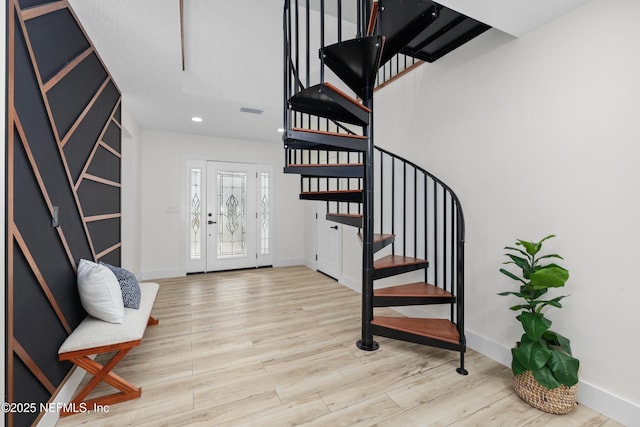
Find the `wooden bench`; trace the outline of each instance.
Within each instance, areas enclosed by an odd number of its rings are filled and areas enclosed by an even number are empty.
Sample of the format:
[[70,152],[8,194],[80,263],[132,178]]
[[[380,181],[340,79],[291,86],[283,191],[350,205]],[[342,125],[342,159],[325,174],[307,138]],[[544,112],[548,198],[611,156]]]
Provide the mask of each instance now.
[[[155,325],[159,322],[150,315],[160,286],[155,283],[140,283],[141,297],[139,309],[125,308],[125,318],[123,324],[112,324],[88,315],[67,338],[59,348],[58,355],[60,361],[69,361],[85,370],[94,377],[76,395],[67,407],[80,411],[83,407],[90,411],[98,405],[108,405],[141,397],[141,387],[137,387],[111,371],[121,361],[132,348],[140,345],[147,325]],[[118,392],[86,400],[89,395],[100,382],[104,382],[116,388]],[[103,366],[88,356],[101,354],[115,352],[111,359]],[[60,416],[66,416],[74,413],[73,409],[61,411]]]

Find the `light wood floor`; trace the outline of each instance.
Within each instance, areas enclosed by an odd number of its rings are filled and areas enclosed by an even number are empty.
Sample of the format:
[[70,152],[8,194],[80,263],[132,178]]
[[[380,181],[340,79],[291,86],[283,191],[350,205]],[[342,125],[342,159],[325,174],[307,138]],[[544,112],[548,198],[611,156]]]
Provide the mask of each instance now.
[[161,287],[153,313],[160,321],[160,325],[148,328],[143,343],[123,360],[115,372],[143,388],[141,399],[111,405],[109,413],[78,414],[61,420],[59,426],[89,425],[94,426],[288,426],[292,425],[327,426],[601,426],[612,427],[618,424],[583,406],[564,416],[554,416],[533,409],[519,399],[512,390],[510,370],[475,352],[468,350],[466,359],[469,376],[460,376],[455,372],[458,362],[457,353],[377,337],[381,349],[375,352],[363,352],[355,347],[360,325],[360,295],[324,276],[302,266],[199,275],[160,281]]

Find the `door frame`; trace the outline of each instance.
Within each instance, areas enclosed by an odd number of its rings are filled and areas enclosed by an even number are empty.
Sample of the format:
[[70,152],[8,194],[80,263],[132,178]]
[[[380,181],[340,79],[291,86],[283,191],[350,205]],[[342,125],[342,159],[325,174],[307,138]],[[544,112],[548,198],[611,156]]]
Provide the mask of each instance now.
[[[269,216],[268,239],[269,245],[268,252],[261,254],[260,245],[260,233],[256,228],[257,250],[256,264],[248,268],[271,266],[273,262],[273,258],[276,245],[275,238],[274,201],[274,181],[273,166],[269,164],[263,164],[248,162],[237,162],[221,160],[197,159],[185,159],[183,171],[183,183],[181,188],[182,198],[182,213],[181,238],[184,255],[182,256],[185,274],[194,273],[207,273],[207,247],[206,224],[207,218],[206,214],[207,200],[207,161],[226,164],[242,163],[255,166],[257,174],[255,185],[259,184],[260,173],[267,173],[269,178],[268,197],[268,210]],[[201,208],[199,218],[200,225],[199,234],[201,247],[198,258],[191,258],[191,240],[190,235],[192,219],[190,206],[191,200],[191,173],[194,169],[200,171],[201,186],[200,197]],[[262,196],[261,189],[256,187],[257,200]]]
[[[342,281],[343,269],[343,228],[342,224],[326,220],[327,206],[327,201],[317,201],[316,206],[316,270],[339,281]],[[330,253],[336,257],[335,269],[331,271],[324,271],[330,269],[324,268],[321,264],[321,260],[328,257]],[[325,247],[328,249],[326,254],[321,253],[321,249]],[[331,240],[332,233],[338,233],[335,239]],[[328,244],[323,246],[322,241]],[[332,246],[330,243],[336,243]],[[329,233],[329,227],[331,230]]]

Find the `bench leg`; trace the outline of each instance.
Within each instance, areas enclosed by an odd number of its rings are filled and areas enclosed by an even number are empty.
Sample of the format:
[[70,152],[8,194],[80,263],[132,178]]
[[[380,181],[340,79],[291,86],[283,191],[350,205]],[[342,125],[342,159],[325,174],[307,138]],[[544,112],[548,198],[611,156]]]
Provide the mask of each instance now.
[[148,322],[147,325],[148,326],[158,325],[159,324],[159,320],[153,317],[154,316],[149,316]]
[[[77,410],[93,410],[98,405],[108,405],[137,398],[141,396],[141,388],[133,385],[116,374],[111,371],[132,348],[125,348],[117,351],[113,357],[104,366],[86,356],[77,357],[68,359],[73,363],[79,366],[94,376],[89,382],[74,398],[71,402],[71,407]],[[84,400],[98,384],[103,381],[121,391],[87,400]],[[62,410],[59,416],[68,416],[77,412]]]

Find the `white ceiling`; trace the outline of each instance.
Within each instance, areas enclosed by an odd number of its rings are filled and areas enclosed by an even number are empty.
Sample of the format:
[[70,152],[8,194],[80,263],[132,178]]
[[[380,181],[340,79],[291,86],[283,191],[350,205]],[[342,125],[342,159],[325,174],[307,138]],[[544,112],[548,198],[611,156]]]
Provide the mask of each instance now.
[[[224,137],[279,142],[282,136],[276,131],[282,124],[282,14],[283,0],[184,0],[185,53],[186,71],[182,71],[179,0],[69,0],[72,6],[123,93],[123,101],[141,127]],[[441,4],[473,17],[509,34],[518,37],[554,19],[589,0],[441,0]],[[262,115],[241,113],[241,106],[264,110]],[[200,116],[205,120],[201,123],[192,123],[191,116]]]

